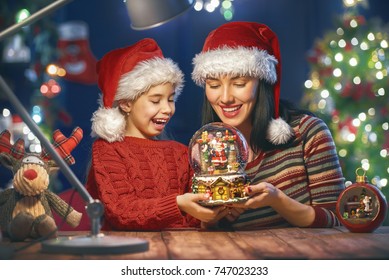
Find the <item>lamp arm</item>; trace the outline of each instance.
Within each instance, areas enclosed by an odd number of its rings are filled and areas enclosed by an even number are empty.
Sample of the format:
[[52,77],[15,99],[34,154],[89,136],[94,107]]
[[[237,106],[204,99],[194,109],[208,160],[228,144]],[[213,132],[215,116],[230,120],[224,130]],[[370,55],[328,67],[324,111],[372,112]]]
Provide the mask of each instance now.
[[100,219],[104,211],[102,203],[98,200],[94,200],[66,163],[60,156],[53,147],[47,138],[43,134],[37,125],[32,119],[25,109],[16,96],[8,86],[0,74],[0,90],[5,94],[9,101],[13,104],[14,108],[18,113],[23,120],[34,134],[40,141],[50,155],[55,161],[58,165],[61,171],[62,171],[73,187],[75,187],[82,197],[87,203],[87,212],[91,221],[91,225],[92,235],[98,235],[100,228]]
[[4,38],[8,36],[12,35],[19,31],[20,29],[26,25],[30,24],[44,17],[55,10],[67,4],[74,0],[58,0],[54,2],[45,7],[31,15],[29,17],[22,21],[11,26],[0,33],[0,41]]

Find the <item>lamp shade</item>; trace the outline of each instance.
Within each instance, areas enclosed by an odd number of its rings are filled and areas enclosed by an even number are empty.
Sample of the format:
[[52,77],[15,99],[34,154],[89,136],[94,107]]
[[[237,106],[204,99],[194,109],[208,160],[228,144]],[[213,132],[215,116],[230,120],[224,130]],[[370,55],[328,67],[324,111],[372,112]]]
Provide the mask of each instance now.
[[136,30],[142,30],[151,28],[156,27],[180,15],[192,7],[194,0],[127,0],[126,2],[129,15],[131,22],[131,27]]

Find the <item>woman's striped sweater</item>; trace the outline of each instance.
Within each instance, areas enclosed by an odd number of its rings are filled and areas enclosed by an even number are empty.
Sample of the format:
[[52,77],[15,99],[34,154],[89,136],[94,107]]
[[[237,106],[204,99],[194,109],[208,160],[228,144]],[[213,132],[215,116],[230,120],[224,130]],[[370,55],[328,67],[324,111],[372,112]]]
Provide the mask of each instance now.
[[[312,116],[304,115],[291,122],[296,137],[292,145],[285,148],[261,153],[251,162],[246,166],[246,172],[253,185],[263,181],[270,183],[281,190],[290,197],[302,203],[313,206],[315,210],[315,219],[311,227],[331,227],[339,224],[334,212],[338,196],[344,188],[344,180],[332,136],[326,124],[321,120]],[[232,225],[236,229],[264,227],[278,227],[291,226],[279,214],[269,207],[245,211]]]

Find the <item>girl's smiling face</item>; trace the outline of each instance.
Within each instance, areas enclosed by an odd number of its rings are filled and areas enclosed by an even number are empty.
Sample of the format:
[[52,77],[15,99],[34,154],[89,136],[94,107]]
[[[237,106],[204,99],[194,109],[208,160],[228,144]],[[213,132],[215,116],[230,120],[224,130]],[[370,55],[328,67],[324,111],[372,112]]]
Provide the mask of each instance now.
[[171,83],[167,83],[151,87],[148,91],[144,93],[134,101],[121,101],[119,106],[127,115],[126,130],[125,135],[141,138],[150,139],[161,134],[163,130],[174,113],[175,112],[174,89],[173,85]]

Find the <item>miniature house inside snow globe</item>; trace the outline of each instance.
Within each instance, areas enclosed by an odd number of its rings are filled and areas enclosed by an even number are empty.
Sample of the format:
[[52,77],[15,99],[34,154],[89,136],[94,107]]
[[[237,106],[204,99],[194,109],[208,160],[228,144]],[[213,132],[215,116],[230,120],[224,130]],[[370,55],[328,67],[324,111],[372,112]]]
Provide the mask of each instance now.
[[205,206],[213,206],[243,201],[248,198],[244,189],[249,183],[246,175],[244,171],[248,160],[248,146],[244,137],[240,131],[233,127],[220,122],[215,122],[203,126],[194,134],[189,144],[189,161],[195,173],[192,182],[192,187],[193,193],[208,193],[211,199],[202,201],[199,203]]

